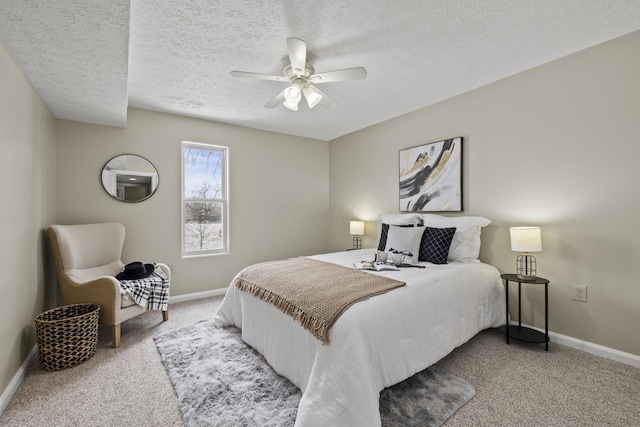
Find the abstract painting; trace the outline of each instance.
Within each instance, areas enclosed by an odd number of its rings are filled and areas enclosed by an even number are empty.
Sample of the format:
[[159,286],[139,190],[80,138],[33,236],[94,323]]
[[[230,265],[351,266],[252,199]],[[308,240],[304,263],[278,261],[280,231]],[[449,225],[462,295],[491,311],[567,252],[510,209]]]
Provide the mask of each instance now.
[[462,137],[458,137],[400,150],[399,155],[399,199],[401,212],[407,212],[462,211]]

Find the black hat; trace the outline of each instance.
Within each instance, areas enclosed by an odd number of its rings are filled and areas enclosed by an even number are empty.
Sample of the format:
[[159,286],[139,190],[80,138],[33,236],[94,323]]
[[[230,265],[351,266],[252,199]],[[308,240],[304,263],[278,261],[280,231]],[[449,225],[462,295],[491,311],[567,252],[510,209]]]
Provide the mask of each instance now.
[[151,275],[154,269],[154,264],[144,264],[141,262],[133,262],[124,266],[123,271],[116,275],[116,279],[121,280],[132,280],[145,278]]

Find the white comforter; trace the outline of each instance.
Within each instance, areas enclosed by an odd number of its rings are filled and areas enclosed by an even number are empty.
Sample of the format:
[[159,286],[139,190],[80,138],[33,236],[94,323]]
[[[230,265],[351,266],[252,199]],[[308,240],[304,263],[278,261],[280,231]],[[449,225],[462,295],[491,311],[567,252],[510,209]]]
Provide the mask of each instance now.
[[[379,394],[384,388],[400,382],[433,364],[484,329],[505,324],[504,291],[498,270],[494,267],[483,263],[451,263],[444,265],[424,264],[426,269],[412,268],[376,273],[407,282],[405,286],[354,304],[338,319],[330,331],[330,345],[324,345],[292,319],[271,305],[241,291],[232,283],[215,316],[216,326],[235,325],[242,330],[243,340],[260,352],[277,372],[292,381],[303,393],[298,409],[296,426],[377,426],[381,424],[379,409]],[[374,259],[374,249],[366,249],[313,256],[311,258],[352,267],[354,262]]]

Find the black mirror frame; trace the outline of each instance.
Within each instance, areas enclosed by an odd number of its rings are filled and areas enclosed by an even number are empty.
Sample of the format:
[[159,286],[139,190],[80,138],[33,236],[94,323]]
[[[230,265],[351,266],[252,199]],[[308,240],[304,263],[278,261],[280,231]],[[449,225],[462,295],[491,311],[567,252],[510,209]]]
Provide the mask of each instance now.
[[[99,177],[101,185],[105,192],[112,198],[118,201],[126,203],[137,203],[142,202],[148,199],[154,195],[157,191],[159,187],[159,174],[157,169],[153,163],[146,158],[142,156],[135,154],[127,153],[117,155],[111,158],[104,164]],[[120,198],[110,192],[105,185],[103,177],[105,170],[108,170],[106,166],[115,159],[123,156],[134,156],[141,159],[145,161],[152,167],[155,172],[156,180],[155,187],[151,188],[149,194],[143,198],[135,200],[127,200],[123,198]]]

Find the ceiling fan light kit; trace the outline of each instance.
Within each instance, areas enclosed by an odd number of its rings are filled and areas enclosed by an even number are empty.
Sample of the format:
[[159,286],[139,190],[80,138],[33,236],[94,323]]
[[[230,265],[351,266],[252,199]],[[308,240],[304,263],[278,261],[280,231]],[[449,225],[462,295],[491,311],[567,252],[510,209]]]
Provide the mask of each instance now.
[[273,108],[281,104],[293,111],[298,111],[298,106],[303,94],[309,108],[313,108],[322,101],[324,106],[329,108],[336,105],[335,101],[310,83],[318,84],[323,83],[365,79],[368,71],[363,67],[357,67],[337,70],[316,74],[314,68],[306,62],[307,51],[305,42],[296,38],[288,38],[287,43],[290,65],[286,66],[283,71],[284,76],[279,76],[240,71],[232,71],[231,76],[236,77],[287,82],[291,84],[265,104],[265,108]]
[[296,83],[286,88],[284,92],[285,101],[282,103],[285,107],[293,111],[297,111],[299,102],[301,98],[301,94],[300,85]]

